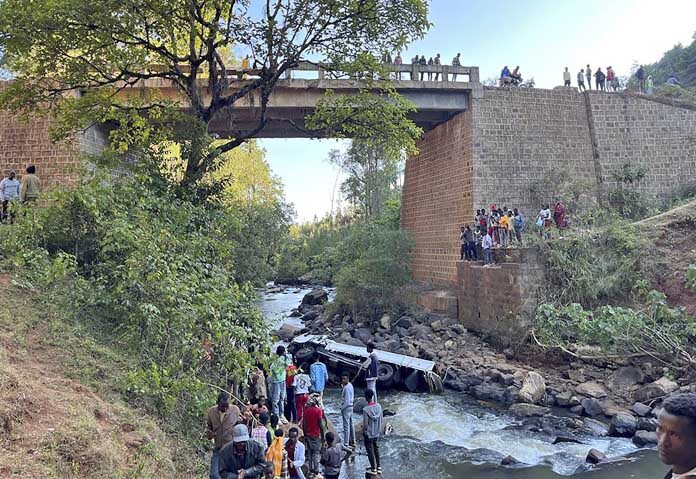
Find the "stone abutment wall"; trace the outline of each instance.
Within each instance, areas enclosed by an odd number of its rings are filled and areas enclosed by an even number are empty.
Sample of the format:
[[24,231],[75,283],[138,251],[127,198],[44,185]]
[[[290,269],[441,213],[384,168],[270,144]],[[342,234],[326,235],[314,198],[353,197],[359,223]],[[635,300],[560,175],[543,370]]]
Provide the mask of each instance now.
[[472,222],[475,209],[494,205],[520,208],[529,225],[534,219],[541,203],[552,203],[558,196],[566,201],[569,190],[591,202],[605,201],[609,190],[615,186],[614,174],[628,164],[644,168],[646,177],[635,186],[643,192],[662,197],[669,197],[696,186],[696,109],[680,106],[671,106],[650,97],[592,92],[581,94],[571,88],[558,88],[553,90],[485,88],[481,97],[471,99],[471,109],[424,135],[419,144],[420,154],[407,160],[402,209],[402,226],[413,232],[416,242],[412,273],[416,280],[448,287],[460,287],[455,274],[458,257],[458,229],[461,224]]

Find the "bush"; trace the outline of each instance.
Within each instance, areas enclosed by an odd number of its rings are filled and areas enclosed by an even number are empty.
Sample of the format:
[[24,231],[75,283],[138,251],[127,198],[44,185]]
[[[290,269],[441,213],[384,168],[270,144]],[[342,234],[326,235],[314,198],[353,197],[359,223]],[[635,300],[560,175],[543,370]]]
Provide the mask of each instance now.
[[24,211],[14,228],[0,228],[5,267],[17,272],[20,284],[46,293],[47,307],[58,308],[66,320],[86,324],[118,342],[125,352],[133,357],[136,368],[124,377],[123,388],[132,398],[143,402],[161,414],[178,419],[190,431],[197,431],[201,408],[214,395],[208,383],[225,387],[229,381],[241,378],[249,366],[268,351],[269,334],[260,312],[256,309],[254,291],[250,285],[237,283],[235,271],[238,245],[233,241],[238,222],[223,210],[181,200],[146,177],[129,177],[118,181],[94,180],[70,191],[57,191],[47,197],[45,207]]
[[667,305],[666,296],[658,291],[649,291],[646,296],[643,308],[639,309],[611,306],[603,306],[593,310],[587,310],[577,303],[564,306],[557,306],[550,304],[542,304],[537,310],[535,318],[535,338],[545,347],[560,348],[571,355],[584,356],[577,351],[586,350],[588,346],[599,350],[589,357],[607,356],[624,357],[631,355],[644,355],[655,356],[676,366],[687,364],[693,366],[696,341],[696,325],[683,308],[671,308]]
[[340,270],[336,278],[337,294],[335,302],[339,307],[344,306],[356,313],[361,312],[373,317],[403,307],[408,301],[403,289],[411,280],[410,267],[410,257],[413,246],[413,241],[409,234],[402,230],[396,230],[377,224],[367,224],[355,228],[350,236],[340,246],[345,264]]
[[566,236],[566,240],[546,243],[541,245],[545,267],[547,286],[545,290],[553,292],[545,301],[559,305],[578,303],[588,307],[597,306],[611,300],[625,301],[626,297],[641,278],[641,242],[637,228],[627,221],[613,217],[604,212],[604,219],[612,218],[609,222],[591,233]]

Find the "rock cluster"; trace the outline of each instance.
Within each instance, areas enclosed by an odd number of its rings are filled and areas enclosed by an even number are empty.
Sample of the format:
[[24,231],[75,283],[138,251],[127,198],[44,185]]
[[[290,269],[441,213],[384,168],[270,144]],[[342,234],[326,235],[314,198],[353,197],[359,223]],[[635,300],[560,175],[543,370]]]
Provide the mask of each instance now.
[[[553,426],[542,421],[552,418],[550,407],[568,408],[576,418],[566,422],[563,427],[598,436],[609,435],[632,438],[636,445],[647,448],[654,444],[653,436],[657,423],[654,406],[663,397],[677,390],[689,390],[690,386],[677,383],[665,375],[666,371],[648,362],[640,364],[592,364],[584,361],[550,364],[535,358],[517,357],[513,350],[496,351],[479,337],[463,328],[456,320],[432,313],[421,313],[394,318],[387,315],[371,320],[344,314],[327,315],[324,311],[325,296],[317,289],[306,296],[295,314],[300,315],[308,332],[315,334],[327,334],[337,341],[354,345],[364,345],[370,340],[380,349],[435,361],[446,371],[445,387],[468,394],[478,399],[510,406],[510,414],[531,421],[531,426],[552,432]],[[602,460],[595,453],[591,461]]]

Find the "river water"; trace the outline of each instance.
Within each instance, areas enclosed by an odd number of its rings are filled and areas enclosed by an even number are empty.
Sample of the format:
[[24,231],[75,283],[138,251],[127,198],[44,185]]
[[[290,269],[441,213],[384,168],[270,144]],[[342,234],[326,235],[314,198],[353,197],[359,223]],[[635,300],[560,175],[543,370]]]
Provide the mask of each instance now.
[[[440,395],[395,392],[380,394],[380,402],[384,408],[394,411],[396,415],[385,419],[393,428],[393,433],[385,437],[380,446],[385,479],[423,479],[436,477],[440,479],[503,479],[559,479],[566,475],[575,478],[605,479],[621,477],[643,479],[663,477],[667,468],[661,464],[654,450],[638,450],[629,439],[614,438],[580,437],[583,444],[568,443],[552,444],[553,437],[540,433],[534,433],[514,428],[520,422],[495,406],[487,406],[463,394],[448,391]],[[276,327],[286,323],[302,325],[298,318],[289,318],[290,310],[298,306],[307,289],[291,288],[281,293],[261,293],[259,305],[269,323]],[[359,446],[354,457],[342,470],[341,479],[363,479],[367,460],[364,449]],[[339,412],[340,389],[331,389],[325,393],[326,413],[340,432],[342,426]],[[586,470],[584,459],[591,447],[607,454],[609,461],[591,470]],[[509,454],[522,464],[509,467],[500,466],[501,459]],[[362,417],[356,414],[353,421],[360,422]]]

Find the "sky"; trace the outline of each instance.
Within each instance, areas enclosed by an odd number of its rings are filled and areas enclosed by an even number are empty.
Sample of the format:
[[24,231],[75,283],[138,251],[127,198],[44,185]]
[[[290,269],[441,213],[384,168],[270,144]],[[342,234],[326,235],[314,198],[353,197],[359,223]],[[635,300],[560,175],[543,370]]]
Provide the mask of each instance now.
[[[574,73],[588,63],[594,68],[612,66],[619,76],[628,74],[633,63],[652,63],[660,59],[663,53],[679,43],[689,45],[696,30],[696,0],[673,0],[663,5],[658,2],[645,0],[431,0],[429,17],[432,26],[424,39],[414,42],[402,55],[406,62],[416,54],[430,56],[440,53],[444,63],[448,63],[460,51],[462,66],[479,66],[481,80],[498,76],[502,66],[520,66],[524,79],[534,77],[537,88],[551,88],[562,84],[562,70],[567,66]],[[308,221],[330,212],[338,171],[326,161],[330,149],[346,147],[347,141],[294,139],[264,139],[259,141],[267,153],[266,157],[274,173],[281,178],[285,186],[286,198],[295,205],[298,222]]]

